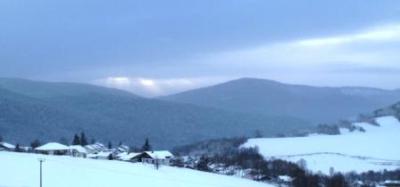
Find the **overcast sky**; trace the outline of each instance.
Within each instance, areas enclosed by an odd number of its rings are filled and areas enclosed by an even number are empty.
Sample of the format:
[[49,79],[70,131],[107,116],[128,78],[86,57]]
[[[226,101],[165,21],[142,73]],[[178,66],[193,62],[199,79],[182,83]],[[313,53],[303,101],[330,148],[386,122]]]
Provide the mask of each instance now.
[[157,96],[213,84],[241,77],[251,77],[272,79],[284,82],[323,86],[365,86],[385,88],[400,88],[400,0],[334,0],[330,1],[312,0],[281,0],[277,1],[261,0],[147,0],[140,1],[128,0],[108,1],[104,0],[1,0],[0,5],[0,77],[17,77],[50,81],[66,81],[90,83],[125,89],[144,96]]

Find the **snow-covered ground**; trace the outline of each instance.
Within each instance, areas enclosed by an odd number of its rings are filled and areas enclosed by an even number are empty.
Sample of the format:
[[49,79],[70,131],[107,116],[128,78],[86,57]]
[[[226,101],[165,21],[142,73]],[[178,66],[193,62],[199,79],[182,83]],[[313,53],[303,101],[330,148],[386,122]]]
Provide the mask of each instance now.
[[371,170],[395,169],[400,168],[400,148],[397,146],[400,139],[400,122],[394,117],[388,116],[375,119],[379,126],[375,126],[367,123],[355,123],[355,125],[364,128],[367,132],[354,131],[356,132],[345,132],[340,135],[313,135],[306,137],[284,138],[271,138],[251,139],[242,146],[247,147],[251,147],[258,146],[261,154],[268,159],[277,158],[295,162],[304,159],[306,162],[307,169],[316,172],[320,171],[324,173],[329,174],[331,166],[335,171],[348,172],[354,171],[361,172]]
[[92,186],[99,187],[114,187],[137,186],[162,187],[268,187],[270,185],[239,178],[213,174],[209,173],[186,169],[163,166],[157,171],[152,165],[147,165],[139,163],[134,164],[132,163],[118,161],[98,160],[68,157],[69,156],[49,156],[34,154],[3,152],[0,151],[0,187],[27,187],[39,185],[39,158],[44,158],[43,169],[43,187],[88,187]]

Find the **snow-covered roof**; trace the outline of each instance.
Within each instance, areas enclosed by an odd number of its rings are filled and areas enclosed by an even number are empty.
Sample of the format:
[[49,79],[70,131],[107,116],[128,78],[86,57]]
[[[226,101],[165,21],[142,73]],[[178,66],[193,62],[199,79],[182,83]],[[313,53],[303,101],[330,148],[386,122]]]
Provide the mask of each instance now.
[[71,150],[74,150],[80,153],[87,153],[86,149],[82,146],[80,145],[73,145],[69,146],[70,151]]
[[121,146],[118,146],[117,150],[120,152],[125,152],[129,151],[129,146],[123,145],[119,145]]
[[164,159],[173,157],[173,154],[171,152],[164,150],[160,151],[146,151],[145,153],[149,155],[149,156],[153,158]]
[[94,151],[101,151],[106,149],[106,148],[103,144],[99,143],[95,143],[95,144],[86,145],[85,147],[87,150]]
[[35,150],[42,151],[52,151],[65,150],[69,150],[69,147],[59,143],[55,142],[52,142],[45,144],[36,148],[35,149]]
[[133,152],[128,154],[126,153],[122,153],[117,156],[122,160],[126,161],[130,160],[139,155],[143,153],[135,153]]
[[0,142],[0,146],[8,149],[15,149],[15,146],[9,143],[5,142]]

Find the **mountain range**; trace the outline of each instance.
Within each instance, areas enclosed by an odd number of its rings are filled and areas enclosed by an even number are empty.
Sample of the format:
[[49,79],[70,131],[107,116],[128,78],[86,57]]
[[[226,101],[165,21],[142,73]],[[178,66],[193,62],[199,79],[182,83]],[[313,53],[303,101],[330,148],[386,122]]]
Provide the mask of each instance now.
[[145,138],[149,138],[154,148],[167,148],[172,146],[186,144],[191,142],[213,138],[236,136],[250,136],[257,130],[262,132],[266,135],[272,135],[292,130],[308,128],[310,123],[296,118],[246,114],[214,108],[172,102],[155,99],[146,99],[124,91],[85,84],[69,83],[55,83],[35,81],[20,79],[0,78],[0,135],[9,141],[16,143],[28,143],[37,138],[43,141],[57,141],[61,138],[72,139],[73,133],[85,132],[88,136],[101,141],[118,141],[135,146],[141,146]]
[[341,119],[346,119],[350,117],[355,117],[359,114],[369,112],[378,108],[384,107],[400,100],[400,90],[389,90],[361,87],[316,87],[301,85],[286,84],[269,80],[249,78],[243,78],[225,83],[162,97],[159,99],[176,102],[194,104],[200,106],[213,107],[231,111],[255,114],[278,116],[289,116],[301,119],[315,123],[326,123],[335,122]]
[[0,78],[0,134],[5,139],[14,143],[26,144],[35,139],[39,139],[43,141],[59,141],[62,137],[70,141],[75,133],[85,132],[89,137],[103,142],[112,141],[116,143],[120,141],[131,146],[140,146],[147,137],[155,148],[167,148],[213,138],[248,136],[253,136],[257,133],[265,136],[269,136],[313,128],[317,123],[344,118],[385,106],[400,100],[400,91],[393,91],[369,88],[326,88],[284,84],[274,81],[255,79],[241,79],[218,85],[154,99],[144,98],[125,91],[86,84],[45,82],[11,78]]

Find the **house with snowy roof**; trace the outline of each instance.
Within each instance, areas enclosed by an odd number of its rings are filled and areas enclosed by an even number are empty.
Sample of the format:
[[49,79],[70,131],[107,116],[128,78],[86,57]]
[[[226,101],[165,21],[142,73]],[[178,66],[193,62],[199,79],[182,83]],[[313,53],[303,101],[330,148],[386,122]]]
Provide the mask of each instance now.
[[0,151],[3,150],[7,151],[11,151],[15,150],[15,148],[16,146],[6,142],[0,142]]
[[122,161],[135,162],[140,162],[139,157],[142,153],[140,152],[133,152],[129,153],[121,153],[117,155],[117,159]]
[[170,152],[165,150],[161,151],[149,151],[143,152],[131,158],[129,161],[134,162],[140,162],[153,164],[157,163],[163,165],[170,165],[170,163],[171,159],[175,156]]
[[86,158],[87,154],[87,151],[83,146],[79,145],[71,145],[70,147],[69,145],[70,153],[71,155],[75,157],[81,157]]
[[52,142],[45,144],[36,148],[35,149],[36,152],[44,154],[53,155],[66,155],[70,153],[70,149],[68,146],[55,142]]
[[106,146],[104,146],[104,144],[99,143],[95,143],[93,144],[87,145],[84,147],[86,150],[88,154],[95,154],[101,152],[103,152],[107,150]]

